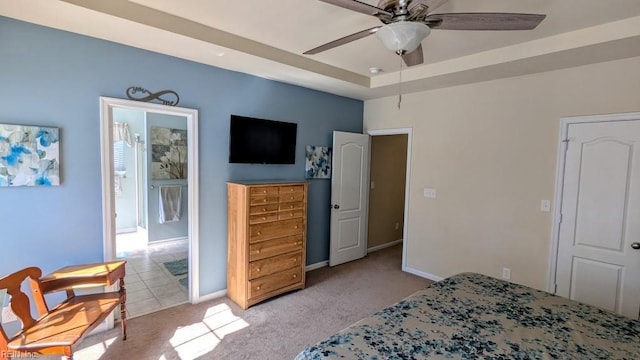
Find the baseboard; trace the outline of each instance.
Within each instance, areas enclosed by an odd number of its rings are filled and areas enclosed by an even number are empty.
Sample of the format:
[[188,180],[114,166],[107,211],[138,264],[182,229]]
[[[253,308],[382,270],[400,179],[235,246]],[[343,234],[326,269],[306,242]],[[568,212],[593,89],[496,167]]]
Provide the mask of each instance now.
[[201,303],[203,302],[217,299],[226,296],[228,290],[224,289],[223,290],[217,291],[210,294],[204,295],[199,297],[197,301],[193,303],[195,304]]
[[190,239],[187,237],[175,237],[177,238],[161,239],[163,240],[148,241],[148,246],[151,246],[161,244],[165,244],[171,242],[178,242],[183,241],[187,241]]
[[435,282],[440,281],[444,279],[444,278],[428,273],[409,267],[405,267],[404,271],[430,280],[437,281]]
[[137,227],[133,227],[131,228],[127,228],[119,229],[116,231],[116,235],[118,235],[130,233],[134,233],[138,231],[138,229]]
[[322,261],[314,264],[308,265],[305,268],[305,272],[307,272],[324,267],[328,266],[330,262],[326,261]]
[[403,239],[399,239],[399,240],[394,241],[376,246],[372,247],[367,249],[367,253],[370,253],[381,250],[385,248],[393,246],[399,244],[403,242]]
[[[395,241],[370,248],[367,249],[367,254],[376,251],[399,244],[403,242],[403,238]],[[328,260],[324,261],[305,266],[305,270],[306,272],[325,267],[329,265],[329,261]]]

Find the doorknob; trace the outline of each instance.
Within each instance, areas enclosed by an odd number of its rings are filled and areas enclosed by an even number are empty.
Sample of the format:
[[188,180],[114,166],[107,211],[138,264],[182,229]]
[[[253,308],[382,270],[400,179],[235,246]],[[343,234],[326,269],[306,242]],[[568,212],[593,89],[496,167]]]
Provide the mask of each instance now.
[[335,204],[334,206],[333,204],[333,209],[338,209],[341,207],[337,204]]
[[640,250],[640,242],[633,242],[631,245],[632,249],[636,250]]

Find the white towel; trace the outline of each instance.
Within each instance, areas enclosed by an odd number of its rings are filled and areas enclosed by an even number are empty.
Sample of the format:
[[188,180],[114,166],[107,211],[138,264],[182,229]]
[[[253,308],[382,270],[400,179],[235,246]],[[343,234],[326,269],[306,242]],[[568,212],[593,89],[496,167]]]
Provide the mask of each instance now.
[[159,223],[163,224],[167,222],[179,221],[181,216],[182,190],[182,186],[159,186]]

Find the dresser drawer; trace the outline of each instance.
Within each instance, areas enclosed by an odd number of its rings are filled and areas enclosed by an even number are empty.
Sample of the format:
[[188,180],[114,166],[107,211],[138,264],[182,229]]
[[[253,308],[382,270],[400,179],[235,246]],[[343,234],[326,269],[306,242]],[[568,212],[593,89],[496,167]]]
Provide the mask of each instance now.
[[250,188],[250,193],[251,197],[256,196],[278,195],[278,187],[274,186],[254,186]]
[[249,219],[249,223],[252,224],[256,224],[271,221],[277,220],[280,214],[276,213],[264,213],[266,214],[262,214],[250,215]]
[[249,281],[248,286],[249,299],[260,296],[287,286],[302,282],[302,267],[297,267]]
[[292,253],[281,255],[252,262],[249,265],[249,279],[254,279],[272,274],[296,267],[300,267],[302,259],[301,251],[296,253]]
[[265,205],[258,205],[252,206],[250,207],[249,214],[253,215],[256,214],[263,214],[269,212],[274,212],[279,210],[279,205],[277,204],[267,204]]
[[298,250],[302,250],[303,240],[303,234],[301,233],[296,235],[280,238],[255,243],[249,245],[249,261],[254,261],[270,257],[281,254],[292,252]]
[[296,209],[298,210],[284,211],[280,212],[277,214],[279,220],[290,219],[299,218],[303,217],[304,212],[303,209]]
[[285,202],[299,202],[303,200],[304,200],[304,193],[302,192],[295,192],[293,193],[282,193],[279,195],[278,202],[282,203]]
[[296,193],[303,193],[304,191],[304,186],[302,185],[288,185],[286,186],[279,186],[278,191],[280,195]]
[[252,243],[265,240],[301,233],[304,231],[303,221],[302,217],[297,219],[287,220],[250,225],[249,228],[249,242]]
[[282,211],[285,210],[304,209],[304,202],[300,201],[301,202],[292,202],[282,203],[278,204],[278,210]]
[[250,205],[254,206],[255,205],[266,204],[270,204],[277,203],[279,199],[277,194],[273,195],[251,195],[250,198]]

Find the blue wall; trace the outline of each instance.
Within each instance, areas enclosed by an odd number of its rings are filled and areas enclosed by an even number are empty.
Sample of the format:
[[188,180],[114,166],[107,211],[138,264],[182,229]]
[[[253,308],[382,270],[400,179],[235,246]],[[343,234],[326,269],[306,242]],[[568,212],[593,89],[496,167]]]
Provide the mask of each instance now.
[[[186,117],[146,112],[147,121],[146,126],[147,138],[146,165],[148,177],[147,179],[148,185],[153,185],[153,189],[149,186],[146,187],[147,197],[147,219],[148,241],[153,242],[184,238],[188,238],[189,213],[188,210],[188,179],[174,180],[166,180],[154,179],[152,169],[152,127],[160,127],[187,130],[187,121]],[[176,185],[177,183],[185,186],[182,188],[181,217],[179,221],[170,221],[163,224],[159,223],[159,194],[161,185]]]
[[[155,91],[170,89],[180,94],[180,106],[199,109],[200,201],[200,288],[203,295],[226,288],[226,181],[250,179],[278,179],[301,180],[304,175],[304,148],[306,144],[331,145],[332,130],[362,132],[363,102],[217,68],[104,41],[0,17],[0,123],[26,124],[59,127],[61,132],[61,186],[49,188],[24,187],[18,188],[0,188],[0,274],[6,274],[27,266],[37,265],[47,272],[64,265],[101,261],[103,257],[100,153],[99,136],[99,96],[125,97],[125,88],[136,85]],[[229,114],[236,114],[298,123],[296,165],[249,165],[227,164]],[[307,264],[328,260],[330,181],[315,180],[310,182]]]

